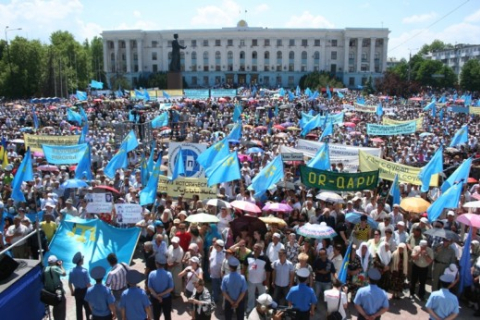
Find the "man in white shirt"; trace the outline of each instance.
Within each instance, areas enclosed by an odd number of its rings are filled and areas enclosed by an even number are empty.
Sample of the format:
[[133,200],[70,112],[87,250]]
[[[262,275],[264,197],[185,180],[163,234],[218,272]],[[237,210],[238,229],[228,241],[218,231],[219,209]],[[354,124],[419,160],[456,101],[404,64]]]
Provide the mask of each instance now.
[[393,225],[397,225],[398,222],[403,221],[404,221],[404,218],[400,211],[400,205],[398,204],[394,204],[393,207],[393,211],[390,215],[392,219],[392,221],[391,221]]
[[[342,315],[342,319],[346,319],[346,313],[345,311],[348,307],[348,302],[346,293],[341,290],[341,282],[337,279],[333,279],[332,284],[333,284],[333,288],[324,292],[324,300],[327,304],[327,316],[338,310],[338,312]],[[339,306],[339,298],[341,301]]]
[[223,261],[225,257],[224,248],[225,244],[224,241],[219,239],[214,243],[213,248],[210,254],[209,259],[209,272],[212,282],[212,293],[214,302],[219,303],[221,295],[221,284],[222,278],[221,269]]
[[394,237],[397,244],[404,243],[406,243],[409,236],[409,234],[406,230],[405,232],[405,224],[403,221],[399,221],[396,225],[397,225],[397,229],[394,233]]
[[[14,218],[14,224],[8,228],[5,235],[7,242],[12,244],[18,241],[23,237],[27,235],[29,231],[25,225],[21,223],[22,218],[18,214]],[[19,259],[23,259],[27,258],[27,247],[26,240],[24,240],[20,243],[12,248],[13,257]]]
[[281,249],[285,249],[283,244],[280,242],[281,236],[279,233],[274,233],[272,237],[272,242],[269,244],[265,253],[271,262],[275,261],[279,259],[279,255],[278,254]]
[[167,262],[168,266],[173,278],[174,284],[174,292],[175,296],[180,296],[182,289],[182,279],[178,275],[182,270],[182,260],[184,253],[183,249],[179,245],[180,240],[178,237],[174,237],[170,240],[172,244],[168,247],[167,254]]
[[366,210],[370,215],[370,217],[374,220],[378,222],[381,222],[385,217],[389,216],[387,212],[384,210],[384,206],[383,202],[378,202],[376,209],[374,209],[369,212]]
[[259,295],[266,293],[265,284],[269,282],[270,274],[272,270],[270,261],[267,256],[262,255],[263,246],[257,242],[253,248],[253,252],[249,254],[246,258],[244,262],[244,266],[248,271],[243,273],[248,275],[248,279],[247,283],[248,287],[248,293],[247,314],[251,312],[255,306],[256,290]]

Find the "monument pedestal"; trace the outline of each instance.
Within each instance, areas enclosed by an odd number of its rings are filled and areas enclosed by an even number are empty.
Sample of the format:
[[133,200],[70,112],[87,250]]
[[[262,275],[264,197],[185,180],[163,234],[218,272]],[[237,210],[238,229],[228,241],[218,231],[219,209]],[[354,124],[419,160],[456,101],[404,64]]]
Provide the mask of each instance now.
[[182,73],[180,72],[168,72],[167,75],[167,87],[168,89],[172,89],[183,90],[183,82]]

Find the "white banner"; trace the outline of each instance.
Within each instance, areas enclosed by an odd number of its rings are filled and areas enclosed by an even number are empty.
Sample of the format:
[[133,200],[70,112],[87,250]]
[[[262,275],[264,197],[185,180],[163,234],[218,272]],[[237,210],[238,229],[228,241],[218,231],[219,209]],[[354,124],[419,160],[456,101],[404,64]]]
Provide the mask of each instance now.
[[113,201],[113,197],[111,193],[88,193],[85,197],[85,198],[88,203],[92,202],[97,203],[110,203],[110,205]]
[[142,207],[138,204],[130,204],[126,203],[128,204],[115,204],[116,217],[117,223],[131,224],[135,224],[141,220],[142,218]]
[[[360,147],[343,145],[344,144],[329,144],[330,155],[331,159],[333,157],[341,158],[347,156],[354,156],[358,158],[358,151],[361,150],[369,154],[379,157],[381,157],[381,149],[379,148]],[[310,151],[316,154],[318,150],[324,144],[321,142],[302,139],[299,139],[296,150],[308,151],[306,150]]]
[[169,150],[168,175],[171,176],[174,169],[175,163],[178,153],[181,148],[183,157],[185,169],[185,177],[190,178],[205,178],[205,171],[203,167],[198,164],[196,160],[200,154],[206,150],[207,146],[204,144],[169,142]]
[[110,214],[112,210],[112,203],[102,202],[90,202],[89,204],[88,202],[86,209],[88,213],[96,213],[94,214],[106,213]]

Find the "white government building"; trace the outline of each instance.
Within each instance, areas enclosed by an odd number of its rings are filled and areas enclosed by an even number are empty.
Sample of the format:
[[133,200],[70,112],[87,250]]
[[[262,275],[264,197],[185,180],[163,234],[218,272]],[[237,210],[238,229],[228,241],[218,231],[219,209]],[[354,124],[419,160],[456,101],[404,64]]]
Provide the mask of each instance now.
[[473,59],[480,59],[480,45],[456,44],[453,48],[449,49],[436,51],[424,56],[424,58],[428,59],[441,61],[445,65],[451,67],[457,76],[459,76],[464,65],[468,60]]
[[256,83],[265,87],[295,87],[303,75],[313,71],[324,71],[335,74],[348,88],[354,88],[365,83],[370,75],[374,78],[381,77],[387,66],[388,38],[389,30],[385,28],[307,29],[274,29],[248,26],[242,19],[234,28],[211,29],[145,31],[141,30],[103,31],[104,67],[108,81],[114,76],[125,76],[133,85],[140,75],[147,77],[149,73],[168,71],[171,53],[171,44],[175,33],[179,34],[179,43],[187,48],[181,51],[181,65],[183,77],[190,88],[205,88],[227,84],[233,86],[242,86]]

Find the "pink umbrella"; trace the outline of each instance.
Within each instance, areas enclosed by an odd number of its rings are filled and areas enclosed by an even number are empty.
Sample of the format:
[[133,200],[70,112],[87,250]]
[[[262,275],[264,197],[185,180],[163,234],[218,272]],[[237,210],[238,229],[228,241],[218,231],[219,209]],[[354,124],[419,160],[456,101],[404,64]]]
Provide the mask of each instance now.
[[457,221],[467,225],[479,228],[480,226],[480,215],[468,213],[467,214],[463,214],[458,217],[457,220]]
[[356,124],[352,122],[344,122],[344,126],[347,127],[352,127],[352,128],[356,126]]
[[281,203],[268,203],[261,209],[264,211],[268,211],[268,210],[280,212],[289,212],[293,211],[293,208],[287,204]]
[[256,205],[250,202],[246,201],[243,201],[237,200],[230,203],[232,207],[233,207],[240,210],[255,213],[261,213],[261,209]]
[[42,158],[44,157],[44,153],[40,151],[35,151],[34,153],[33,151],[33,156],[35,157]]
[[54,172],[58,172],[59,170],[59,168],[57,166],[53,165],[42,165],[37,168],[37,170],[42,171]]
[[374,138],[370,141],[380,143],[385,142],[380,138]]
[[222,97],[223,98],[219,98],[218,101],[222,103],[223,102],[227,102],[227,100],[226,99]]
[[246,161],[251,162],[252,160],[250,156],[243,154],[238,154],[238,157],[241,162],[245,162]]
[[361,135],[361,132],[357,131],[353,131],[349,133],[351,136]]
[[414,98],[409,98],[410,101],[423,101],[423,98],[419,97],[412,97]]

